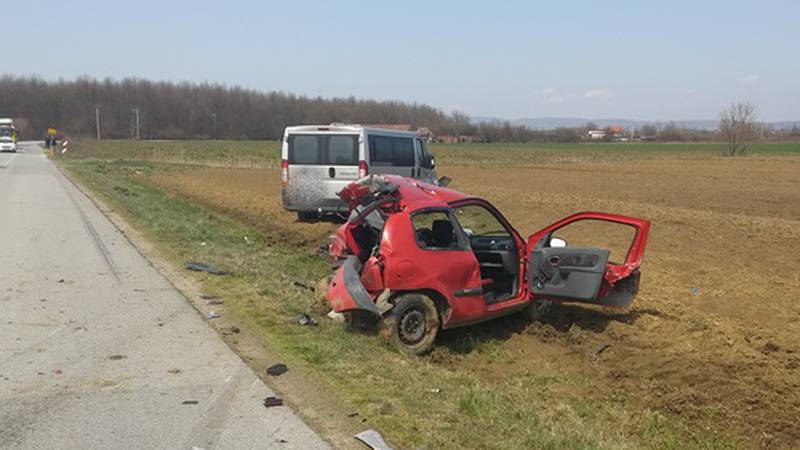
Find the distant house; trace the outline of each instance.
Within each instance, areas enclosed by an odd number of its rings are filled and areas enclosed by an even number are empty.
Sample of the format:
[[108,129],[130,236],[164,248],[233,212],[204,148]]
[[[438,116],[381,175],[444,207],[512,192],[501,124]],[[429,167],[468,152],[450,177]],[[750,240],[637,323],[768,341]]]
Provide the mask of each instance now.
[[442,135],[437,138],[438,142],[445,143],[467,143],[480,142],[480,139],[478,137],[469,135]]
[[588,130],[588,135],[591,140],[598,140],[603,139],[607,136],[605,130]]

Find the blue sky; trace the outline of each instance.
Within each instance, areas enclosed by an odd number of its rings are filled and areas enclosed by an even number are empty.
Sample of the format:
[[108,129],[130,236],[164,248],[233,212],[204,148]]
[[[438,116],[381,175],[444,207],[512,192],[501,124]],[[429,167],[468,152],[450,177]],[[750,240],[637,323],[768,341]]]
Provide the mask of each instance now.
[[620,117],[653,120],[715,118],[720,109],[734,101],[752,101],[763,120],[800,120],[800,1],[701,1],[421,2],[375,2],[159,1],[31,1],[13,3],[13,19],[19,32],[4,37],[16,50],[13,62],[3,61],[0,73],[41,76],[46,79],[82,76],[121,78],[131,76],[160,80],[217,82],[264,90],[279,90],[308,95],[339,96],[414,101],[474,115],[510,118],[547,116],[599,118]]

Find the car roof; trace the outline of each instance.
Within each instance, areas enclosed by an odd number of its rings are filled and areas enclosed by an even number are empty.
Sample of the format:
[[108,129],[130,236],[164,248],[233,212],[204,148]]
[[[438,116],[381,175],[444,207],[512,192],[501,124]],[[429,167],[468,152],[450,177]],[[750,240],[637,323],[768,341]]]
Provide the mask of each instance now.
[[416,179],[393,175],[384,176],[393,184],[398,185],[399,201],[401,208],[405,209],[416,210],[426,208],[440,207],[445,208],[451,203],[472,197],[458,191],[424,182]]

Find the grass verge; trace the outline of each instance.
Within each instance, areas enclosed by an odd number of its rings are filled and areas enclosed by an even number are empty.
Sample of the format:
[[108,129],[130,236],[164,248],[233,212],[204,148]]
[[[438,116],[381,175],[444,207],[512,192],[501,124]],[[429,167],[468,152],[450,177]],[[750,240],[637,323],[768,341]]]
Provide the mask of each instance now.
[[375,336],[345,332],[342,326],[319,317],[319,327],[300,327],[291,322],[293,315],[307,311],[314,299],[308,290],[296,284],[311,285],[329,270],[322,258],[276,243],[268,244],[258,232],[226,217],[220,216],[187,201],[167,194],[145,181],[153,173],[177,170],[181,166],[147,161],[86,159],[62,161],[64,167],[154,243],[165,258],[177,265],[188,259],[207,262],[233,272],[229,277],[197,277],[206,291],[224,297],[226,313],[238,317],[243,324],[277,347],[293,370],[305,371],[322,380],[324,388],[353,405],[364,418],[399,448],[628,448],[728,447],[727,441],[694,436],[681,421],[650,410],[630,410],[627,397],[637,393],[617,393],[613,396],[590,395],[597,381],[591,374],[553,373],[549,370],[492,376],[447,363],[467,353],[495,360],[498,367],[512,367],[515,359],[497,341],[479,334],[486,328],[456,332],[429,357],[417,358],[399,354],[381,344]]

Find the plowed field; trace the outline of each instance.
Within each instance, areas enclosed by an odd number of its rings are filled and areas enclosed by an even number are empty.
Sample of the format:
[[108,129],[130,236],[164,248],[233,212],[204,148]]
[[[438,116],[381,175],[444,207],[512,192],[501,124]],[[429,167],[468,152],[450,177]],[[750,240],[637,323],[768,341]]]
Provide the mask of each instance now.
[[[469,333],[478,339],[500,342],[500,355],[471,352],[434,351],[430,362],[475,373],[485,380],[508,379],[527,373],[564,373],[590,380],[583,394],[592,398],[617,399],[628,411],[647,408],[686,419],[694,433],[735,437],[755,446],[793,447],[800,444],[800,268],[800,157],[764,157],[733,159],[668,158],[505,167],[447,166],[438,171],[453,178],[454,188],[486,198],[498,206],[524,236],[561,217],[580,210],[607,211],[648,218],[654,223],[644,262],[641,292],[628,311],[610,311],[574,306],[559,307],[550,321],[530,324],[515,316],[443,335],[444,341],[459,333]],[[275,170],[207,168],[156,175],[151,180],[166,190],[253,225],[272,240],[286,242],[306,252],[317,252],[336,225],[324,222],[314,224],[296,223],[296,216],[281,209],[279,172]],[[613,245],[611,233],[588,234],[598,246]]]

